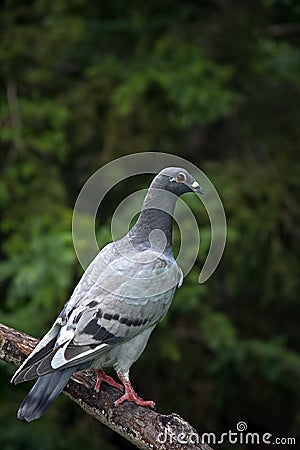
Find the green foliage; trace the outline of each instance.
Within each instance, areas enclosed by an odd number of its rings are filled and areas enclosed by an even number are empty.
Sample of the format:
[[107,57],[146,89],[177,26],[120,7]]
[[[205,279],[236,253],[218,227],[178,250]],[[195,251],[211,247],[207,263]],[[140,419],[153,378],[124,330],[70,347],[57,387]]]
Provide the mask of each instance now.
[[117,112],[126,117],[139,110],[144,102],[149,100],[154,103],[161,101],[158,97],[165,97],[165,104],[169,106],[169,112],[166,110],[166,119],[170,124],[182,128],[187,128],[195,122],[206,123],[217,119],[227,112],[232,104],[234,97],[233,93],[223,85],[231,77],[229,68],[219,66],[204,58],[199,47],[190,43],[183,43],[175,36],[169,36],[157,41],[149,56],[136,62],[130,72],[125,74],[124,81],[114,92],[113,99]]
[[[70,271],[74,263],[74,254],[70,232],[50,230],[37,221],[32,220],[29,225],[32,232],[25,241],[19,239],[15,236],[7,241],[6,249],[9,259],[0,263],[0,281],[8,284],[6,300],[3,305],[4,313],[4,321],[20,329],[26,329],[35,334],[41,334],[44,328],[44,323],[50,322],[53,316],[54,304],[59,311],[70,289]],[[31,320],[26,320],[29,316]]]
[[292,83],[299,84],[300,80],[300,49],[287,42],[279,42],[272,39],[264,39],[261,39],[260,43],[263,59],[264,57],[264,64],[259,64],[256,60],[255,67],[260,75],[273,79],[273,83],[279,83],[285,80]]
[[[152,396],[164,412],[177,411],[202,431],[218,432],[234,428],[239,420],[245,420],[252,432],[271,432],[276,436],[296,436],[300,428],[299,403],[299,268],[300,241],[299,154],[300,141],[299,110],[300,99],[299,6],[298,0],[262,0],[255,5],[245,0],[238,2],[170,2],[102,2],[78,0],[66,0],[20,2],[7,0],[0,5],[0,149],[1,155],[0,198],[0,253],[1,321],[38,336],[47,330],[71,293],[81,274],[72,243],[71,232],[72,211],[77,195],[86,179],[104,163],[128,153],[152,150],[180,154],[200,167],[212,180],[223,201],[228,221],[227,247],[219,268],[205,284],[198,285],[198,277],[210,244],[210,222],[198,198],[187,195],[185,200],[194,212],[200,226],[201,248],[195,265],[178,291],[169,313],[151,339],[149,346],[132,372],[133,382],[141,395]],[[60,397],[44,419],[30,425],[16,421],[14,412],[29,386],[14,388],[7,383],[13,368],[0,364],[0,445],[3,450],[46,448],[51,449],[77,448],[83,440],[87,448],[101,447],[111,449],[132,447],[85,416],[66,399]],[[144,178],[115,188],[104,205],[97,235],[100,248],[110,240],[110,220],[114,209],[128,193],[146,187]],[[180,236],[175,226],[174,249],[179,250]],[[90,244],[83,241],[79,243],[84,250]],[[188,256],[193,255],[193,247],[187,247]]]

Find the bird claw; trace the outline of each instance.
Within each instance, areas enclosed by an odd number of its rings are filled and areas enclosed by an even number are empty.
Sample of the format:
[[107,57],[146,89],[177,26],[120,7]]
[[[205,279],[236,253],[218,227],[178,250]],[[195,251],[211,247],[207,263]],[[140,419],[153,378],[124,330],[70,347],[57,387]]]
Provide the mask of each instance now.
[[150,400],[146,401],[139,397],[133,388],[130,382],[127,373],[127,377],[123,374],[119,372],[118,371],[117,375],[124,385],[125,391],[124,395],[114,402],[114,406],[118,406],[124,402],[125,401],[133,402],[140,406],[149,407],[155,409],[156,409],[156,406],[154,402]]
[[94,387],[95,391],[98,393],[100,389],[102,381],[103,382],[105,382],[111,386],[116,388],[120,390],[123,390],[123,385],[120,385],[122,384],[116,382],[113,378],[101,370],[97,370],[96,375],[97,373],[97,378],[96,383]]
[[114,402],[114,406],[116,406],[116,407],[123,403],[125,401],[133,402],[138,405],[141,406],[145,407],[149,407],[153,409],[157,409],[156,408],[155,402],[154,402],[150,400],[144,400],[140,397],[134,392],[134,394],[132,393],[125,392],[125,394],[117,400]]

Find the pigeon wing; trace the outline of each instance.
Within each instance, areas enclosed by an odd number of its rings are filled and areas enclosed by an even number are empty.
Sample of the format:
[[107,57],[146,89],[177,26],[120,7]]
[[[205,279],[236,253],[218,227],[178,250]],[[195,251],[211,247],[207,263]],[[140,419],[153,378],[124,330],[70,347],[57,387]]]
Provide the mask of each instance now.
[[[88,300],[77,302],[75,307],[70,313],[69,325],[74,331],[73,337],[59,348],[51,363],[52,368],[65,368],[77,364],[81,364],[98,356],[112,347],[132,338],[147,328],[153,326],[164,317],[174,296],[176,285],[168,289],[162,288],[157,288],[154,294],[150,289],[150,296],[144,288],[153,286],[153,279],[161,276],[165,283],[167,276],[178,282],[181,276],[174,259],[171,264],[165,257],[159,254],[154,254],[151,262],[142,264],[138,260],[122,261],[118,260],[118,270],[114,268],[112,263],[110,267],[110,277],[103,277],[103,271],[100,278],[94,279]],[[103,279],[105,283],[105,289],[103,285]],[[63,332],[60,339],[63,338]]]
[[[175,292],[174,282],[180,282],[181,274],[176,262],[156,252],[140,252],[132,258],[119,253],[113,244],[109,244],[98,255],[84,274],[74,291],[73,295],[67,303],[52,327],[16,373],[12,380],[15,384],[49,373],[54,370],[75,366],[81,366],[108,350],[112,347],[132,338],[147,328],[155,324],[165,316]],[[167,287],[170,278],[171,289]],[[156,287],[153,292],[153,283]]]

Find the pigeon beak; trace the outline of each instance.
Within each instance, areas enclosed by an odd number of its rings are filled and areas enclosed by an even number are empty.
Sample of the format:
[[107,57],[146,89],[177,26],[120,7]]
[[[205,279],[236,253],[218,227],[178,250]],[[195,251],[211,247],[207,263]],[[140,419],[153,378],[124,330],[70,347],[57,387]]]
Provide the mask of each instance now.
[[189,185],[190,189],[194,192],[199,194],[204,195],[205,193],[204,189],[201,187],[197,181],[195,181]]

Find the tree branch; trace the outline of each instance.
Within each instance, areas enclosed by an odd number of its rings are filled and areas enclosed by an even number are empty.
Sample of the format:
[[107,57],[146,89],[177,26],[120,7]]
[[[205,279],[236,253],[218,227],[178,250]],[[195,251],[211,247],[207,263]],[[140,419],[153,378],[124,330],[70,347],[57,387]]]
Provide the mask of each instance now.
[[[63,391],[86,412],[124,437],[139,448],[155,450],[186,449],[213,450],[206,444],[201,442],[201,437],[191,425],[177,414],[163,415],[150,409],[138,406],[130,402],[126,402],[117,407],[113,407],[114,401],[121,395],[119,390],[104,384],[99,393],[94,390],[95,380],[94,371],[84,371],[75,373]],[[0,359],[19,367],[23,361],[34,348],[39,340],[1,324],[0,325]]]

